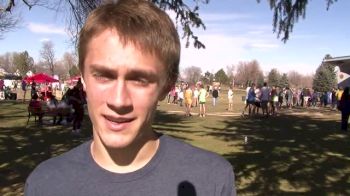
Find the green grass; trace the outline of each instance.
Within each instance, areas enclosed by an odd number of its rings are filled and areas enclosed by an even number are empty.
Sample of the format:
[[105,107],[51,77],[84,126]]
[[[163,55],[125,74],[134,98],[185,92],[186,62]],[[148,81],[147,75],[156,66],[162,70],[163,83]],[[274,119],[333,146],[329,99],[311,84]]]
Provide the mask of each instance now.
[[[223,155],[234,167],[237,190],[240,195],[350,195],[350,164],[349,133],[343,133],[339,131],[340,119],[338,112],[327,109],[302,109],[284,110],[277,117],[265,119],[260,116],[252,118],[242,118],[238,115],[243,107],[241,96],[245,92],[236,92],[234,112],[227,112],[226,93],[220,97],[219,105],[213,108],[208,101],[208,116],[200,119],[198,116],[186,117],[179,106],[160,102],[154,124],[156,130],[197,146]],[[18,102],[0,102],[0,195],[21,195],[24,182],[28,175],[38,163],[51,157],[56,156],[74,147],[87,140],[89,138],[75,138],[70,135],[71,128],[67,126],[55,126],[51,125],[39,126],[32,121],[26,126],[27,115],[26,105]],[[84,136],[91,136],[91,125],[87,117],[84,121]],[[244,136],[248,136],[248,143],[244,144]],[[198,112],[198,108],[193,108],[193,112]],[[218,113],[232,116],[219,116]]]

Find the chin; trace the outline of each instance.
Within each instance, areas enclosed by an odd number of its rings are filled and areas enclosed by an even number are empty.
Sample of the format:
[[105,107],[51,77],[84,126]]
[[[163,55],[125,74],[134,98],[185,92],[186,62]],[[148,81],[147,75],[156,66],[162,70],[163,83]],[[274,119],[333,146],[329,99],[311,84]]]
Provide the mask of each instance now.
[[130,136],[122,135],[109,135],[111,136],[106,136],[99,139],[101,139],[103,144],[108,148],[117,149],[122,149],[127,147],[131,144],[133,140]]

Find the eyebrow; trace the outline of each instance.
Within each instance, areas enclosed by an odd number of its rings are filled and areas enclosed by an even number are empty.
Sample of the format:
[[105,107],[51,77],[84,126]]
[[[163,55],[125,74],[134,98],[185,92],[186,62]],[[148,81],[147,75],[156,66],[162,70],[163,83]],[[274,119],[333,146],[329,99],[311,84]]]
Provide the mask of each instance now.
[[[126,75],[126,79],[134,78],[136,77],[140,77],[145,78],[151,81],[157,81],[159,77],[159,75],[160,74],[149,71],[138,69],[130,69],[130,67],[127,71]],[[106,67],[102,65],[101,65],[94,64],[90,65],[91,72],[97,72],[109,77],[116,77],[118,76],[118,72],[117,74],[116,70]]]
[[90,70],[91,68],[90,72],[92,73],[97,72],[107,76],[113,77],[111,76],[116,76],[115,70],[109,68],[101,65],[93,64],[91,65],[90,66]]

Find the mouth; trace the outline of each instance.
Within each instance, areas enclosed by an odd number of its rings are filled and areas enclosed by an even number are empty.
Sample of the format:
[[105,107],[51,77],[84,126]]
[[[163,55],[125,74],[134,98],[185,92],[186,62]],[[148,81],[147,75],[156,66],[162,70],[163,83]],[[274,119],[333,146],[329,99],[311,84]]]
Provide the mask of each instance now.
[[135,119],[136,118],[122,117],[117,117],[106,115],[104,115],[105,121],[106,119],[106,124],[109,129],[115,132],[118,132],[126,129]]

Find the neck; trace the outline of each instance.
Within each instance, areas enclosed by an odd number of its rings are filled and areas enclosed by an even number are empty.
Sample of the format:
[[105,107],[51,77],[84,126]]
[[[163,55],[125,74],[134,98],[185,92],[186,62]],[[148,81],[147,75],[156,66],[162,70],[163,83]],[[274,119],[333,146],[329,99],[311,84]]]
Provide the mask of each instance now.
[[159,137],[153,132],[147,136],[143,135],[135,139],[135,141],[128,146],[120,149],[110,148],[106,146],[100,141],[93,141],[91,145],[91,153],[93,158],[98,165],[107,170],[112,172],[119,173],[129,173],[140,169],[144,167],[153,157],[156,153],[159,146]]

